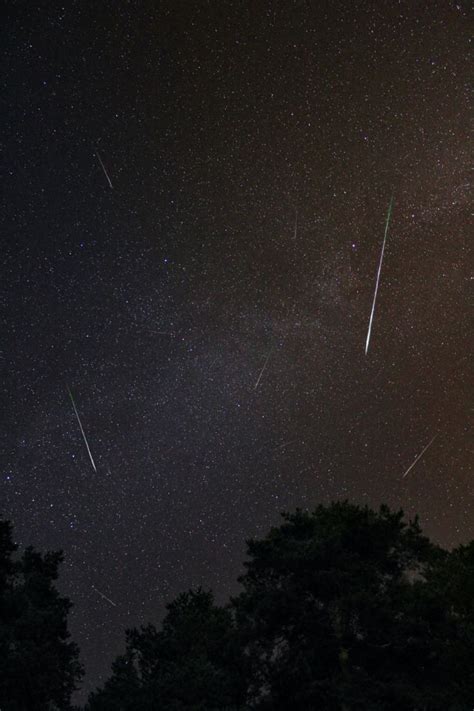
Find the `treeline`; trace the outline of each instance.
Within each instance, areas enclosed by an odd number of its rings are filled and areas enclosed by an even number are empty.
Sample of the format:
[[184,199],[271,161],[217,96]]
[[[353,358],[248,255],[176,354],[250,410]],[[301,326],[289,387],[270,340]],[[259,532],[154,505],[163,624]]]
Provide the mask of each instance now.
[[[392,512],[383,505],[378,512],[343,502],[283,515],[283,523],[261,540],[249,540],[244,574],[240,578],[242,592],[224,607],[215,604],[211,592],[200,589],[185,593],[169,604],[160,629],[152,625],[126,631],[124,653],[113,662],[111,675],[103,687],[91,693],[84,711],[240,711],[253,709],[283,711],[471,711],[474,707],[474,542],[447,552],[423,536],[417,520],[405,523],[402,512]],[[9,711],[71,709],[70,698],[83,673],[77,646],[68,639],[67,622],[70,601],[60,597],[54,586],[61,553],[40,554],[29,548],[18,559],[8,522],[0,525],[0,710]]]

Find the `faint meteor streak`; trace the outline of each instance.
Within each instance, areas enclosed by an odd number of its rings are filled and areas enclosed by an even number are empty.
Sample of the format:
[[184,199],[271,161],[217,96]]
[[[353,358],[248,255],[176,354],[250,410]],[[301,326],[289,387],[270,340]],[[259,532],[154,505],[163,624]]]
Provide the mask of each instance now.
[[74,409],[83,438],[90,458],[94,470],[97,474],[97,469],[93,458],[91,452],[84,430],[80,419],[78,411],[76,407],[75,402],[70,389],[68,388],[69,395]]
[[114,602],[99,590],[94,586],[92,584],[92,589],[98,593],[101,597],[115,607],[117,607],[117,604]]
[[439,434],[435,434],[428,444],[424,447],[420,454],[417,456],[413,462],[406,471],[402,477],[404,479],[407,475],[420,459],[432,444],[438,435]]
[[295,443],[299,441],[298,439],[293,439],[295,440],[288,441],[278,445],[272,448],[270,451],[274,451],[279,450],[285,448],[290,445]]
[[110,178],[103,162],[98,151],[95,151],[96,155],[99,161],[107,180],[111,189],[113,186]]
[[388,210],[385,228],[384,237],[380,259],[377,274],[374,296],[370,318],[366,342],[365,351],[366,356],[367,354],[369,345],[376,302],[377,295],[379,284],[382,265],[386,241],[391,214],[393,205],[393,197],[392,195],[390,202]]
[[296,242],[297,237],[298,225],[298,211],[299,210],[295,209],[295,216],[294,235],[294,239]]
[[272,348],[268,354],[266,358],[254,387],[254,390],[256,390],[259,384],[263,374],[266,368],[271,355],[272,354],[273,348]]

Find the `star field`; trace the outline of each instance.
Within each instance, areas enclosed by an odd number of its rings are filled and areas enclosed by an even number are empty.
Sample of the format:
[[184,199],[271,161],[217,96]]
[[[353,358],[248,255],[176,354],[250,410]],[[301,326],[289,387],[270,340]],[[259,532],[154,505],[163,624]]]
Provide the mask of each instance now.
[[[106,677],[113,657],[123,649],[124,628],[162,619],[165,603],[190,586],[213,587],[220,602],[236,591],[247,537],[264,534],[281,512],[344,498],[378,507],[382,502],[420,516],[424,531],[446,547],[474,538],[471,441],[469,437],[469,317],[470,257],[469,42],[467,2],[442,2],[130,3],[70,3],[9,3],[2,33],[2,77],[4,154],[0,304],[2,395],[0,512],[13,522],[17,543],[66,552],[59,586],[75,602],[70,627],[87,669],[83,695]],[[368,355],[364,350],[388,205],[394,199]],[[67,390],[71,391],[98,471],[94,472]],[[405,479],[402,475],[435,434],[437,438]]]

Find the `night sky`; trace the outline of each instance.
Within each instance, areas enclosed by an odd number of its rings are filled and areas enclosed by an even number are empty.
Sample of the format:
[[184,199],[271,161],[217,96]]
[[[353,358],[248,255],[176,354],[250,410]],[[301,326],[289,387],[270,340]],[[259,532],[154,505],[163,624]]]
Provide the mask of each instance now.
[[[190,586],[213,587],[220,603],[237,591],[247,537],[263,535],[279,521],[279,512],[344,498],[377,508],[383,502],[419,516],[425,532],[446,547],[474,538],[474,489],[468,421],[470,407],[469,264],[470,113],[468,3],[431,0],[237,2],[176,0],[172,2],[9,1],[2,27],[2,235],[0,295],[1,427],[0,514],[12,521],[18,544],[65,551],[59,587],[75,604],[69,623],[87,669],[85,691],[105,680],[113,657],[124,648],[124,628],[162,619],[165,603]],[[368,353],[365,347],[390,197],[394,196]],[[69,394],[70,387],[97,471],[93,468]],[[406,470],[429,442],[428,449],[405,477]]]

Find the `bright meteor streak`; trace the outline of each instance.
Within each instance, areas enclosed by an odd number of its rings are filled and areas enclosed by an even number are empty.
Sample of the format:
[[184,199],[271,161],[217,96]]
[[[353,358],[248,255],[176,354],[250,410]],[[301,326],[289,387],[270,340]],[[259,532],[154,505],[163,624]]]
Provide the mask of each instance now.
[[424,447],[420,454],[418,455],[410,466],[406,471],[402,477],[404,479],[407,475],[420,459],[432,444],[438,435],[439,434],[435,434],[428,444]]
[[110,178],[108,174],[104,164],[98,152],[96,150],[96,155],[99,161],[107,180],[111,189],[113,186]]
[[83,438],[94,470],[97,474],[97,469],[93,458],[91,452],[84,430],[74,400],[70,389],[68,388],[69,395],[74,409]]
[[380,259],[377,274],[374,296],[370,318],[366,342],[365,350],[365,354],[367,355],[370,339],[375,308],[378,289],[384,253],[389,224],[393,205],[393,197],[392,195],[390,202],[387,215],[384,237]]

